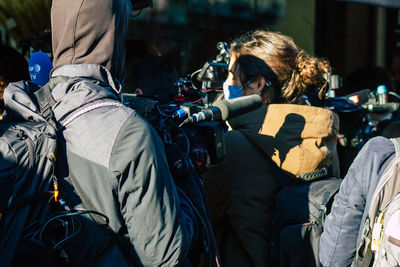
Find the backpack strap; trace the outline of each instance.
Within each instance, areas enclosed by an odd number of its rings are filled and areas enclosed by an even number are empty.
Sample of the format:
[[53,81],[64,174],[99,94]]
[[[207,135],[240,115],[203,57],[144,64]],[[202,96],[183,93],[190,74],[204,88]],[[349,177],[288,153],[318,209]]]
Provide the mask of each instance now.
[[[55,77],[50,79],[49,82],[44,85],[34,92],[34,94],[39,105],[40,109],[40,111],[45,119],[50,122],[53,123],[53,115],[52,108],[56,103],[51,93],[51,92],[55,86],[59,83],[64,82],[68,80],[68,77],[62,76],[57,76]],[[55,126],[55,122],[54,125],[52,126]]]
[[339,185],[337,188],[332,190],[333,191],[327,191],[323,194],[320,206],[320,211],[321,225],[324,226],[324,223],[328,212],[328,208],[330,211],[330,205],[328,204],[332,204],[329,202],[333,201],[333,198],[339,190]]
[[373,257],[373,253],[371,249],[367,249],[366,253],[361,261],[360,267],[369,267],[371,264]]
[[392,138],[390,139],[394,145],[396,154],[396,157],[400,156],[400,137],[396,137],[398,138]]
[[[56,125],[52,109],[56,102],[51,93],[55,86],[60,83],[67,82],[72,83],[82,81],[90,81],[94,83],[101,83],[98,81],[93,79],[87,78],[77,77],[57,76],[50,79],[48,83],[33,92],[39,105],[41,114],[45,119],[55,127]],[[111,99],[99,99],[85,104],[72,112],[62,119],[59,123],[64,127],[78,117],[90,111],[101,107],[108,106],[123,106],[123,104],[119,101]]]

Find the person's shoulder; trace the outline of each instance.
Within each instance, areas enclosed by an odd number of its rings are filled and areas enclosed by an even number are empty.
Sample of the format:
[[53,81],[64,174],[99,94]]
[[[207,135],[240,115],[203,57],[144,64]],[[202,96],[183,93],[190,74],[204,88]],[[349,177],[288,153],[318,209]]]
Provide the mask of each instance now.
[[394,143],[389,139],[381,136],[377,136],[372,138],[365,144],[357,155],[357,156],[353,163],[358,165],[360,168],[364,168],[366,166],[376,166],[377,168],[381,168],[383,163],[387,162],[387,160],[392,158],[396,154],[396,149]]
[[389,152],[394,152],[395,149],[394,144],[391,140],[385,137],[381,136],[376,136],[367,141],[367,143],[363,146],[362,151],[366,152],[364,151],[375,152],[382,152],[380,153]]
[[140,113],[135,110],[128,107],[123,106],[118,109],[118,112],[125,113],[127,116],[125,121],[123,125],[120,130],[120,136],[125,136],[125,138],[132,137],[135,139],[140,138],[140,140],[144,140],[151,139],[155,136],[158,136],[155,130],[148,120],[141,115]]
[[125,106],[121,106],[118,111],[124,113],[128,116],[127,119],[126,123],[131,124],[135,124],[144,125],[142,126],[146,129],[150,125],[149,121],[144,118],[139,112],[134,109]]

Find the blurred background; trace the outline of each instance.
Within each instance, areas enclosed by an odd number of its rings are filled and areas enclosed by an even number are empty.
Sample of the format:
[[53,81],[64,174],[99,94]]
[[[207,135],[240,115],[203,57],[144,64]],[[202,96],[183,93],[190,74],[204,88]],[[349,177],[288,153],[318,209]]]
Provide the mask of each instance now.
[[[400,49],[400,0],[358,0],[351,1],[329,0],[153,0],[153,7],[133,12],[128,35],[128,52],[132,54],[138,50],[138,40],[151,45],[176,66],[181,77],[202,67],[205,62],[214,59],[217,53],[216,44],[220,41],[229,41],[246,31],[259,28],[279,31],[292,37],[301,48],[314,55],[326,58],[331,62],[335,73],[344,77],[362,67],[379,66],[393,72],[393,62]],[[0,0],[0,42],[11,45],[25,54],[29,58],[30,52],[40,50],[51,54],[51,39],[49,15],[51,0]]]

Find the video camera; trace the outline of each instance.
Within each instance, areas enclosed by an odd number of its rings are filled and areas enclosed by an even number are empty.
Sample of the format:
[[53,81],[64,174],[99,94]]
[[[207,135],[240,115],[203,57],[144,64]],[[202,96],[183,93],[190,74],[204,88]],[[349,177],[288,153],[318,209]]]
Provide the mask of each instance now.
[[[160,104],[155,97],[144,96],[133,94],[122,94],[122,100],[123,104],[134,109],[142,115],[153,127],[158,133],[166,147],[172,146],[176,146],[188,156],[195,150],[202,149],[209,157],[209,163],[213,164],[222,161],[225,156],[225,136],[226,125],[221,122],[250,111],[257,108],[262,105],[262,99],[259,95],[244,96],[233,99],[225,100],[220,100],[207,107],[203,106],[201,101],[186,101],[179,98],[166,104]],[[208,162],[202,162],[203,165]]]
[[219,50],[219,54],[217,55],[215,60],[206,62],[203,67],[200,71],[197,77],[197,80],[203,82],[202,88],[205,89],[209,88],[210,83],[216,82],[223,83],[226,79],[228,72],[228,68],[230,57],[228,44],[225,42],[217,42],[217,49]]
[[228,69],[230,57],[228,44],[225,42],[218,42],[216,47],[219,52],[214,60],[208,61],[204,64],[202,68],[196,71],[191,74],[191,78],[193,87],[207,93],[207,99],[205,100],[207,103],[211,103],[215,101],[219,95],[223,94],[222,86],[228,75]]
[[[262,99],[259,95],[245,96],[233,99],[215,101],[215,91],[223,87],[211,88],[209,86],[222,85],[227,75],[229,58],[228,47],[227,43],[219,42],[217,46],[219,53],[215,60],[205,63],[202,69],[177,80],[174,84],[177,88],[178,93],[167,103],[161,103],[156,95],[151,96],[132,94],[122,94],[122,100],[123,104],[134,109],[148,121],[158,133],[165,146],[168,160],[175,158],[169,165],[174,178],[181,175],[193,167],[202,174],[206,171],[203,165],[214,164],[223,160],[225,156],[225,133],[227,127],[224,121],[252,110],[262,105]],[[170,154],[176,147],[185,154],[177,157],[175,152]],[[202,81],[201,89],[195,86],[196,81]]]

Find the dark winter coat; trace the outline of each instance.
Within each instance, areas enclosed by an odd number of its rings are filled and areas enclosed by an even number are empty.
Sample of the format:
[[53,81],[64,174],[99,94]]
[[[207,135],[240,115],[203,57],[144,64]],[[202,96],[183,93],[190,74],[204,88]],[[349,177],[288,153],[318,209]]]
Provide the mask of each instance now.
[[[212,167],[206,174],[204,178],[206,191],[210,207],[211,218],[214,228],[222,262],[224,266],[268,266],[269,236],[271,217],[271,209],[277,193],[281,187],[271,168],[271,160],[287,174],[294,179],[302,174],[312,172],[323,167],[337,166],[336,147],[338,124],[338,117],[329,110],[308,106],[284,104],[264,105],[256,110],[230,120],[229,123],[233,130],[226,133],[226,157],[223,162]],[[334,173],[339,173],[337,167]]]

